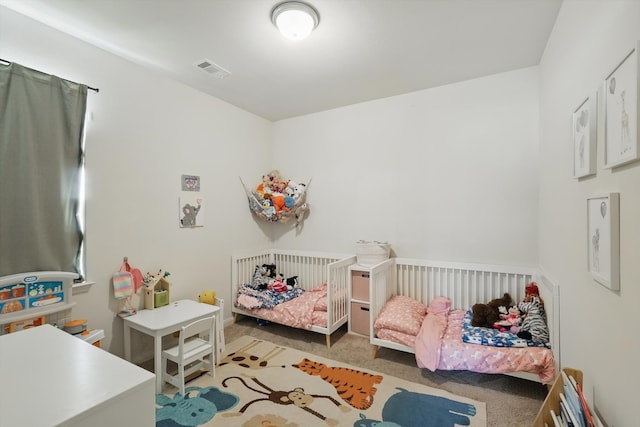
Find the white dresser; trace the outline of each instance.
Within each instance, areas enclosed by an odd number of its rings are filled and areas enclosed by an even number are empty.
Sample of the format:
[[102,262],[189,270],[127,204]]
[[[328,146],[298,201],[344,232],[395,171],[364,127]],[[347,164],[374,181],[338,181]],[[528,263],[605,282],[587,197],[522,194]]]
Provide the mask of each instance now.
[[45,325],[14,333],[0,336],[0,423],[1,427],[23,427],[78,426],[103,427],[122,426],[155,427],[155,375],[149,372],[52,326]]

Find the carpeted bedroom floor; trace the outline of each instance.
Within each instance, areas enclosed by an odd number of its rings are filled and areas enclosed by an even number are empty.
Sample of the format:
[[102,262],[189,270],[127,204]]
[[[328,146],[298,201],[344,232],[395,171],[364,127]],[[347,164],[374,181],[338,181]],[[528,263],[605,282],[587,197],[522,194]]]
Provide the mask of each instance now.
[[332,348],[327,350],[325,335],[286,327],[271,323],[265,326],[259,326],[254,319],[240,316],[237,322],[225,328],[225,341],[229,343],[245,335],[343,362],[440,389],[486,403],[487,413],[487,426],[494,427],[530,426],[533,421],[546,395],[546,387],[538,383],[504,375],[481,374],[463,371],[442,371],[434,372],[417,368],[414,355],[389,349],[379,349],[376,359],[372,359],[372,348],[367,338],[347,333],[346,326],[332,334]]

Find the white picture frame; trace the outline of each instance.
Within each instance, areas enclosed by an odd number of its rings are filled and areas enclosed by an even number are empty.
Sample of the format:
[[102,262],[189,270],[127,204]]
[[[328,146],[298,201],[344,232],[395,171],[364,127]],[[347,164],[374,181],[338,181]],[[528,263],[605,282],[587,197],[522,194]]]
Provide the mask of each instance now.
[[587,199],[587,225],[588,269],[595,281],[612,290],[620,290],[620,272],[619,253],[620,249],[619,210],[619,193],[609,193],[602,195],[592,196]]
[[605,79],[603,87],[604,122],[604,168],[613,168],[637,160],[640,146],[640,139],[638,133],[638,126],[639,116],[638,101],[640,97],[640,86],[638,82],[638,71],[640,67],[640,42],[636,42],[635,46]]
[[595,174],[596,172],[596,155],[597,121],[597,91],[585,98],[573,113],[572,117],[573,131],[573,177],[577,179]]

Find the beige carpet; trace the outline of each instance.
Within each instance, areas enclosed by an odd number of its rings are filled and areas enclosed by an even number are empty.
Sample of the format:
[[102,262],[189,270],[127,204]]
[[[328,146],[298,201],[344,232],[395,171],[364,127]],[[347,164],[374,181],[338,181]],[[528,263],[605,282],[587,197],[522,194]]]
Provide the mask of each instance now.
[[324,335],[278,325],[273,323],[263,327],[257,325],[254,319],[241,316],[238,322],[225,327],[226,341],[231,342],[244,335],[286,346],[369,370],[380,372],[410,381],[440,389],[486,403],[487,413],[487,423],[489,427],[501,427],[530,426],[543,402],[547,392],[546,387],[538,383],[504,375],[482,374],[464,371],[440,371],[434,372],[419,369],[416,364],[414,355],[389,349],[380,349],[377,359],[372,359],[372,349],[367,338],[347,333],[346,326],[332,334],[332,348],[327,350]]
[[227,345],[227,356],[219,363],[215,377],[203,375],[189,382],[184,397],[174,387],[164,387],[165,394],[157,396],[156,426],[206,426],[283,427],[327,425],[332,426],[372,426],[384,421],[385,426],[420,427],[487,426],[485,403],[421,384],[404,380],[390,375],[330,359],[248,336],[243,336]]

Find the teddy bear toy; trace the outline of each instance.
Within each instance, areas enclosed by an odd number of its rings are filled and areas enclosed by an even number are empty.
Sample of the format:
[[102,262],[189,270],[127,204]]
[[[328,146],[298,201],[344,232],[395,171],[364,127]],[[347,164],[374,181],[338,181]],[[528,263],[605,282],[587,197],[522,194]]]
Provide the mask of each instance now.
[[208,304],[213,305],[215,305],[216,297],[216,292],[211,290],[207,290],[209,291],[202,291],[198,296],[198,298],[199,302]]
[[483,327],[492,328],[494,323],[500,320],[500,314],[499,307],[509,307],[513,305],[512,298],[509,293],[504,293],[503,297],[492,300],[487,303],[477,303],[472,306],[472,319],[471,324],[475,327]]

